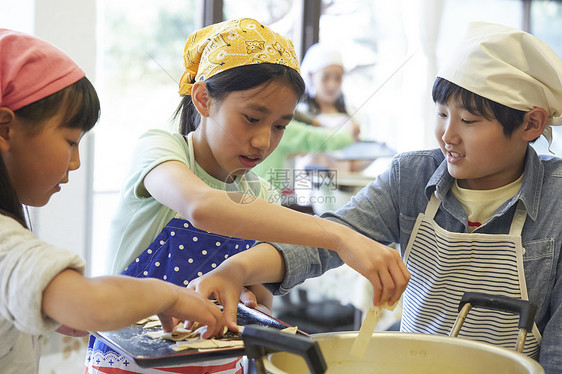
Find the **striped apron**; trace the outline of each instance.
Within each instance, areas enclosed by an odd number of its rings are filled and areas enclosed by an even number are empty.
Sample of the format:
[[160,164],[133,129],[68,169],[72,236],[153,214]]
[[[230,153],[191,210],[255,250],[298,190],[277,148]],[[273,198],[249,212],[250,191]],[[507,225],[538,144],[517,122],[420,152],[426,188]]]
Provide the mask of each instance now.
[[[441,201],[433,194],[424,213],[419,214],[404,255],[404,260],[412,278],[403,296],[404,306],[400,331],[409,332],[448,335],[458,315],[458,305],[464,292],[481,292],[528,300],[523,264],[524,250],[520,236],[527,216],[523,204],[519,202],[508,234],[455,233],[444,230],[433,220]],[[495,344],[513,350],[518,334],[518,316],[510,313],[477,308],[473,308],[469,314],[461,330],[459,337]],[[523,353],[538,360],[541,336],[534,324],[527,337]]]
[[[141,278],[149,277],[161,279],[175,284],[184,287],[192,280],[214,269],[227,258],[252,247],[255,241],[224,236],[198,229],[185,219],[176,215],[162,230],[149,247],[142,253],[124,270],[121,274]],[[172,373],[207,374],[240,374],[244,371],[242,357],[203,361],[189,364],[155,368],[142,368],[130,360],[91,335],[88,348],[84,374],[109,374],[140,373],[149,374]],[[191,133],[187,136],[190,155],[190,169],[195,171],[195,161]],[[246,193],[252,193],[249,182],[242,178],[242,184],[241,189]]]

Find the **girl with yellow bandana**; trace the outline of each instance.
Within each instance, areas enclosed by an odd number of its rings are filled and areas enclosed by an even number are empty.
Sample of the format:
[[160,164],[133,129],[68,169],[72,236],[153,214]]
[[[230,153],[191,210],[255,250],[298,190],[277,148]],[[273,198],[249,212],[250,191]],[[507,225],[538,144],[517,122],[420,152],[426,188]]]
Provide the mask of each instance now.
[[[280,241],[321,246],[341,253],[342,257],[357,260],[355,267],[376,274],[377,297],[383,285],[393,293],[396,284],[396,299],[406,286],[407,272],[397,252],[380,245],[344,226],[280,207],[273,201],[278,192],[268,183],[252,173],[251,169],[267,157],[278,145],[305,90],[292,42],[252,19],[239,19],[213,25],[193,33],[188,37],[183,56],[185,71],[179,83],[179,92],[183,97],[176,113],[179,123],[179,133],[173,134],[159,130],[149,131],[140,138],[112,228],[110,247],[110,272],[138,277],[156,277],[184,287],[193,279],[214,269],[226,259],[253,246],[255,240]],[[130,372],[158,373],[171,370],[175,372],[242,373],[241,359],[223,359],[170,369],[142,369],[92,337],[86,363],[90,373],[108,373],[120,369]],[[242,300],[251,308],[260,304],[271,307],[272,295],[259,285],[242,295]],[[378,254],[367,258],[363,251],[369,246]],[[350,243],[348,248],[343,248],[340,243]],[[387,282],[381,284],[379,274]],[[217,294],[219,303],[224,295]]]

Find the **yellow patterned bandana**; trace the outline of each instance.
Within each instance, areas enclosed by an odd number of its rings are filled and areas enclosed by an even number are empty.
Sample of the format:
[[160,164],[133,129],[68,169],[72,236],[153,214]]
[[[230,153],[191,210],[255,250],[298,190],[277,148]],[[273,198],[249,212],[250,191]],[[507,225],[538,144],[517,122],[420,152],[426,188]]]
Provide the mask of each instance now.
[[196,81],[205,80],[223,71],[240,66],[263,63],[280,64],[291,68],[299,72],[299,66],[294,47],[291,41],[280,35],[253,19],[245,18],[215,24],[192,33],[188,37],[184,51],[184,63],[185,71],[182,76],[179,85],[179,95],[190,95],[192,86]]

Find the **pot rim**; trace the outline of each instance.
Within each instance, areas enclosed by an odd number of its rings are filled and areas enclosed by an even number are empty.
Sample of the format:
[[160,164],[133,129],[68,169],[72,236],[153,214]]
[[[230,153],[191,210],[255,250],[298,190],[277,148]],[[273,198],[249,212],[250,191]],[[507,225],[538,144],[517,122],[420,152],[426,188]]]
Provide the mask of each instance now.
[[[506,357],[520,362],[524,362],[526,367],[537,369],[542,367],[538,362],[522,353],[496,345],[484,342],[477,341],[461,337],[454,337],[446,335],[439,335],[418,333],[398,332],[383,332],[375,331],[372,336],[372,339],[386,339],[410,341],[444,344],[457,346],[460,349],[485,352],[500,357]],[[358,331],[340,331],[338,332],[329,332],[313,334],[311,335],[314,340],[318,342],[334,338],[339,339],[353,339],[357,337]]]

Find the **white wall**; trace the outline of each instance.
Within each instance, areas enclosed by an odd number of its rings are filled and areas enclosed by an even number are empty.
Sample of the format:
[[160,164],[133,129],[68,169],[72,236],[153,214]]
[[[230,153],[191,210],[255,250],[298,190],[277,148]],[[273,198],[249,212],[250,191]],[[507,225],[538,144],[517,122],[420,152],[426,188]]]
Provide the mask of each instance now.
[[13,29],[24,32],[32,33],[34,29],[33,24],[34,19],[33,15],[34,11],[34,0],[21,0],[17,1],[11,0],[0,0],[0,27],[4,28]]

